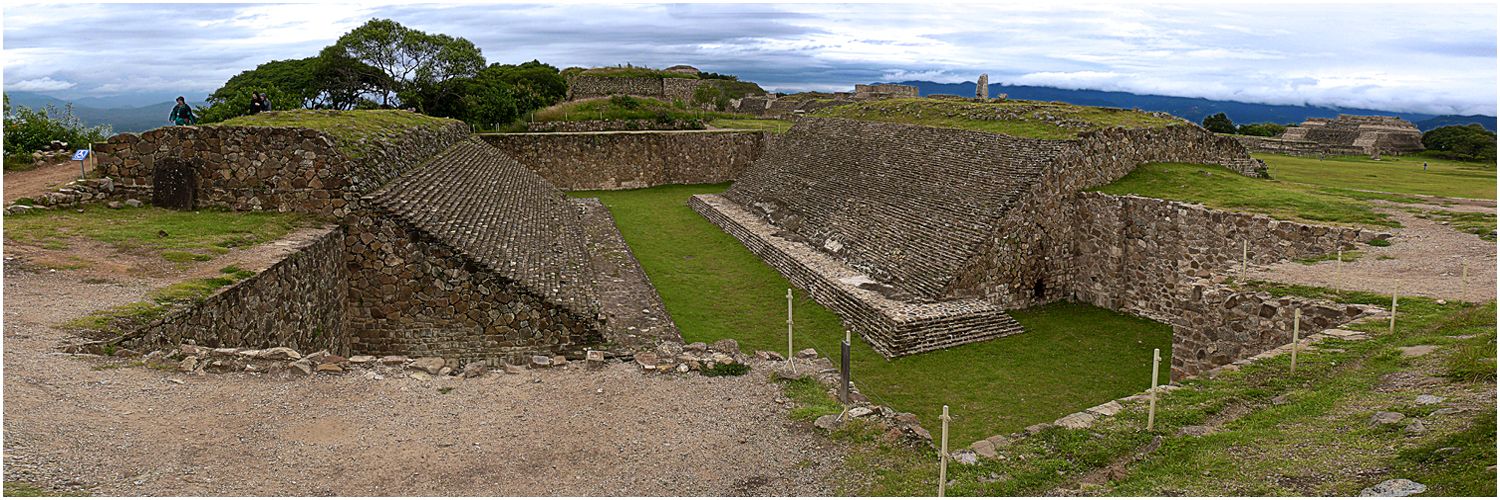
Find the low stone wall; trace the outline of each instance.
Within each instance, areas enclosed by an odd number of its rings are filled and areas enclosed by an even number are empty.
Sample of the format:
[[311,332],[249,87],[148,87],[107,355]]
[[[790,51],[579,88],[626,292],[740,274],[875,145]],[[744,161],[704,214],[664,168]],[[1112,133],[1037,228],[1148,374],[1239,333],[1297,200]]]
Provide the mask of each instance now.
[[506,362],[523,363],[533,355],[569,355],[580,358],[585,348],[604,341],[598,317],[580,317],[525,290],[519,283],[480,265],[477,261],[419,229],[390,216],[374,212],[362,212],[351,217],[348,244],[349,303],[348,326],[354,350],[362,354],[381,355],[434,356],[466,362],[483,361],[497,367]]
[[1086,192],[1075,194],[1071,203],[1075,232],[1067,265],[1071,272],[1065,275],[1072,298],[1095,305],[1175,324],[1184,279],[1210,277],[1213,273],[1231,270],[1238,266],[1247,241],[1250,264],[1268,264],[1284,260],[1330,254],[1341,248],[1353,248],[1354,243],[1390,236],[1383,232],[1363,229],[1325,226],[1278,220],[1266,216],[1209,209],[1199,205],[1149,198]]
[[325,228],[323,233],[306,241],[288,256],[255,275],[215,293],[199,304],[174,311],[129,336],[128,344],[142,351],[175,347],[187,340],[204,347],[251,347],[255,348],[288,347],[304,352],[327,350],[335,354],[347,356],[350,351],[350,340],[345,329],[345,308],[349,275],[344,265],[345,235],[340,228]]
[[1244,292],[1204,279],[1191,279],[1184,282],[1176,300],[1171,365],[1172,380],[1179,380],[1256,355],[1291,342],[1296,311],[1301,310],[1301,334],[1302,338],[1372,313],[1364,307],[1292,296],[1276,297],[1264,292]]
[[570,133],[481,134],[482,138],[532,170],[560,189],[569,190],[598,190],[631,189],[671,184],[700,184],[733,181],[760,156],[766,137],[764,132],[736,130],[707,130],[703,131],[667,131]]
[[716,195],[698,195],[689,200],[690,207],[732,236],[818,302],[839,314],[847,328],[861,335],[875,350],[888,358],[930,351],[1020,333],[1023,329],[1014,319],[988,302],[977,300],[959,300],[934,303],[914,303],[895,300],[865,286],[874,283],[865,276],[802,242],[781,237],[775,228],[727,198]]
[[413,127],[400,137],[373,141],[362,158],[351,158],[338,150],[332,137],[313,129],[282,127],[175,126],[160,128],[138,134],[120,134],[94,146],[99,159],[94,175],[113,179],[117,186],[150,191],[161,170],[184,164],[192,179],[194,207],[215,207],[240,211],[293,211],[317,213],[342,217],[348,214],[361,196],[469,135],[467,126],[455,121],[449,127],[433,130]]
[[1325,145],[1313,141],[1280,139],[1281,138],[1238,135],[1229,136],[1251,151],[1258,152],[1302,156],[1353,155],[1361,155],[1366,153],[1363,147],[1347,146]]

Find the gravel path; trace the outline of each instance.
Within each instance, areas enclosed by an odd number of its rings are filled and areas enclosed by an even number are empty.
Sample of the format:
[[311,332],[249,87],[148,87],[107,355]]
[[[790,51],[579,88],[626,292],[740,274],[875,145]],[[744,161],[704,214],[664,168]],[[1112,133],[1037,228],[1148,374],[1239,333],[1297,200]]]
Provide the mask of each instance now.
[[71,357],[53,351],[66,334],[48,326],[98,308],[140,299],[149,288],[143,283],[84,283],[75,271],[50,272],[14,262],[5,265],[4,316],[4,478],[57,489],[83,489],[102,495],[815,495],[832,493],[820,481],[842,465],[842,451],[803,423],[792,422],[778,403],[779,390],[758,371],[742,377],[647,376],[620,362],[595,370],[529,371],[520,375],[493,374],[478,379],[369,379],[359,374],[280,380],[241,374],[186,375],[138,367],[109,368],[112,360]]
[[[26,171],[8,172],[3,175],[3,181],[4,201],[7,205],[22,197],[32,197],[53,191],[71,181],[78,179],[80,172],[78,161],[64,161],[59,163],[39,167]],[[94,165],[92,159],[86,163],[86,168],[92,169]]]
[[[1389,247],[1359,246],[1364,255],[1356,261],[1340,263],[1331,260],[1309,265],[1293,262],[1282,262],[1270,266],[1252,267],[1248,277],[1255,279],[1388,294],[1397,289],[1400,294],[1480,302],[1496,299],[1496,244],[1427,219],[1422,219],[1400,208],[1384,208],[1379,210],[1389,214],[1405,227],[1391,231],[1394,236]],[[1495,209],[1469,206],[1467,210],[1494,213]],[[1467,266],[1467,280],[1459,279]]]

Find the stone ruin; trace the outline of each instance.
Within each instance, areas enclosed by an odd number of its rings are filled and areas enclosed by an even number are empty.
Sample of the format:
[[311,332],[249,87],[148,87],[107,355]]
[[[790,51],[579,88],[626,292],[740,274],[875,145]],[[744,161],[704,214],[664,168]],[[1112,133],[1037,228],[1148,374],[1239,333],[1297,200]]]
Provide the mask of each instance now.
[[1422,132],[1411,122],[1392,116],[1366,116],[1341,114],[1336,119],[1320,118],[1309,118],[1299,125],[1290,127],[1277,138],[1254,137],[1236,138],[1254,151],[1305,156],[1326,155],[1366,155],[1377,156],[1381,153],[1399,154],[1423,151]]
[[334,221],[296,252],[262,272],[125,336],[138,352],[193,343],[207,347],[287,347],[306,352],[326,350],[335,355],[395,355],[441,357],[460,363],[479,361],[495,366],[539,355],[581,356],[587,348],[603,344],[606,327],[578,203],[499,150],[475,138],[460,122],[445,121],[443,126],[384,131],[359,158],[336,147],[337,139],[319,130],[291,127],[167,127],[140,134],[121,134],[95,147],[101,154],[96,174],[132,193],[149,192],[158,205],[184,209],[209,208],[308,212]]
[[[696,195],[689,204],[843,319],[846,325],[888,358],[908,355],[1016,334],[1023,329],[1006,311],[1068,299],[1167,322],[1174,326],[1173,376],[1187,375],[1254,354],[1257,347],[1277,344],[1290,306],[1273,298],[1242,298],[1206,307],[1195,301],[1234,294],[1193,280],[1237,261],[1240,241],[1256,241],[1255,262],[1318,254],[1376,237],[1375,233],[1273,221],[1262,216],[1220,212],[1158,200],[1100,195],[1086,190],[1113,182],[1145,162],[1180,162],[1219,165],[1245,176],[1264,176],[1264,166],[1236,142],[1186,122],[1146,129],[1108,128],[1080,133],[1077,139],[1044,140],[973,131],[845,119],[804,117],[753,164],[723,195]],[[1334,324],[1362,312],[1323,308],[1317,324]],[[1257,315],[1272,314],[1278,321],[1261,323]]]
[[985,100],[989,98],[989,88],[988,90],[989,83],[987,74],[981,74],[978,78],[976,85],[976,98],[980,100]]

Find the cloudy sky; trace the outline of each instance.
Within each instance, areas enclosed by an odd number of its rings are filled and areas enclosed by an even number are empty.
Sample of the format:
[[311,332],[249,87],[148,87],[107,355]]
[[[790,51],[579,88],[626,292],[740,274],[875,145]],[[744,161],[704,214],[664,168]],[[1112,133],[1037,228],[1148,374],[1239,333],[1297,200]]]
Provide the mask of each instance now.
[[443,3],[412,5],[370,2],[343,4],[6,4],[3,10],[4,88],[72,97],[119,95],[206,95],[232,75],[268,60],[309,57],[344,33],[373,17],[390,18],[410,27],[467,38],[480,47],[490,62],[519,62],[535,58],[559,66],[694,64],[702,70],[736,74],[772,90],[844,90],[856,83],[921,79],[945,82],[971,81],[985,71],[993,82],[1123,91],[1267,103],[1333,105],[1440,114],[1496,114],[1496,6],[1492,3],[1438,5],[1413,2],[1340,4],[1258,2],[1226,5],[1075,3],[1055,1],[996,5],[942,4],[561,4]]

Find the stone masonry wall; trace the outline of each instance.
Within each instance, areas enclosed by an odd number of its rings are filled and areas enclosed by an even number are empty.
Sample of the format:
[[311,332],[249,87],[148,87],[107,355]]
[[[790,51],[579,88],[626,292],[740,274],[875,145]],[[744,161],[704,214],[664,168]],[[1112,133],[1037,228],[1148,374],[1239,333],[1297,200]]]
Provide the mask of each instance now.
[[335,354],[346,356],[350,354],[350,340],[345,328],[345,313],[349,276],[345,266],[345,235],[342,229],[334,227],[305,243],[288,256],[255,275],[215,293],[199,304],[174,311],[138,331],[132,344],[143,352],[152,349],[174,347],[191,338],[200,347],[289,347],[302,352],[311,352],[325,349]]
[[1301,308],[1301,337],[1343,324],[1369,313],[1364,307],[1291,296],[1275,297],[1267,293],[1239,291],[1203,278],[1183,280],[1176,297],[1171,366],[1171,380],[1178,380],[1238,361],[1291,342],[1296,311]]
[[501,361],[520,363],[533,354],[578,354],[585,347],[602,342],[602,328],[597,317],[579,317],[526,291],[524,288],[411,225],[377,212],[362,212],[352,217],[349,229],[349,298],[348,327],[354,351],[364,354],[379,355],[438,356],[463,362],[486,361],[497,367]]
[[99,157],[95,175],[114,179],[116,185],[132,189],[147,189],[154,181],[156,167],[166,158],[182,159],[192,165],[198,179],[197,206],[249,211],[296,211],[344,217],[362,194],[379,186],[468,135],[468,126],[456,122],[440,130],[413,128],[394,140],[373,141],[370,149],[362,158],[350,158],[336,148],[334,138],[313,129],[274,127],[226,127],[206,126],[164,127],[137,134],[119,134],[94,147]]
[[1252,264],[1268,264],[1282,260],[1329,254],[1352,245],[1388,235],[1377,231],[1307,224],[1273,219],[1266,216],[1209,209],[1199,205],[1149,198],[1085,192],[1073,196],[1071,211],[1075,234],[1066,263],[1069,292],[1080,302],[1176,324],[1183,279],[1209,277],[1213,272],[1230,270],[1239,265],[1244,242],[1248,241],[1249,259]]
[[577,100],[616,95],[627,95],[659,98],[663,96],[663,78],[641,77],[630,78],[616,77],[576,76],[568,80],[567,100]]
[[642,188],[670,184],[695,184],[728,182],[734,180],[760,156],[766,137],[762,131],[646,131],[636,132],[487,134],[480,136],[562,190],[602,190]]
[[1062,141],[1063,148],[1019,197],[1014,206],[993,225],[996,229],[973,254],[946,291],[948,297],[983,297],[1008,309],[1028,307],[1066,298],[1071,287],[1069,278],[1071,247],[1076,237],[1070,217],[1080,209],[1071,202],[1074,193],[1108,184],[1124,176],[1141,164],[1151,162],[1183,162],[1221,165],[1246,175],[1264,176],[1264,164],[1250,157],[1244,148],[1233,140],[1217,136],[1195,125],[1184,124],[1154,129],[1109,129],[1083,134],[1075,141]]

